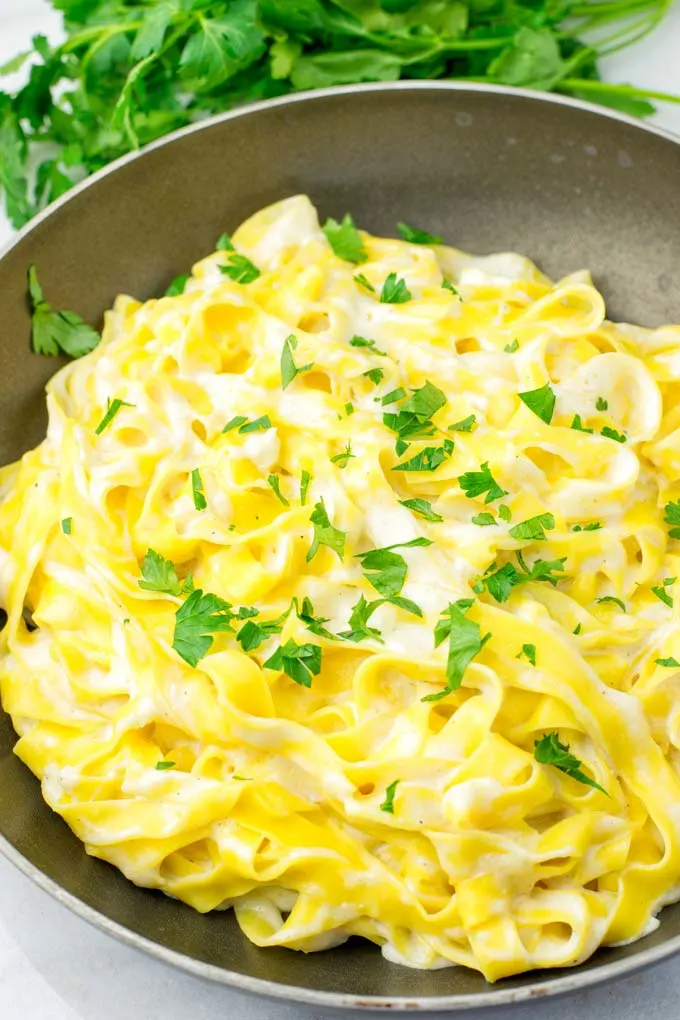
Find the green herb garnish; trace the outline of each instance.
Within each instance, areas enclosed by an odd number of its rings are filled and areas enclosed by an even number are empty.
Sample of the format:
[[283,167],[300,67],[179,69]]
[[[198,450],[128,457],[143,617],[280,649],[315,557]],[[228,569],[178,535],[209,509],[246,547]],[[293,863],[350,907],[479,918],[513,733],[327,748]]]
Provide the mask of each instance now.
[[281,671],[291,678],[298,685],[308,688],[312,686],[312,677],[320,674],[322,661],[322,650],[321,646],[309,643],[299,644],[290,638],[286,643],[278,648],[263,664],[264,668]]
[[606,604],[608,603],[617,605],[625,614],[626,610],[626,607],[623,601],[617,597],[611,596],[605,596],[596,598],[596,603],[601,604]]
[[404,280],[397,277],[396,272],[390,272],[385,280],[381,291],[380,298],[380,303],[399,304],[409,302],[413,298]]
[[608,410],[608,401],[602,397],[598,396],[595,403],[596,409],[599,411],[604,411]]
[[293,351],[297,346],[297,341],[293,333],[286,338],[283,346],[280,361],[281,379],[282,389],[285,390],[298,374],[308,371],[313,367],[313,363],[309,363],[300,367],[296,366],[293,356]]
[[356,455],[351,452],[351,442],[347,442],[345,449],[341,453],[337,454],[330,458],[331,463],[335,463],[340,469],[344,469],[348,464],[350,459],[356,459]]
[[627,437],[613,428],[606,426],[601,429],[601,435],[611,439],[619,443],[626,443]]
[[113,400],[107,400],[107,409],[104,416],[101,421],[95,429],[95,434],[100,435],[111,423],[119,412],[124,407],[133,407],[134,405],[115,397]]
[[471,519],[472,523],[478,526],[487,526],[494,525],[497,523],[493,514],[489,512],[483,512],[473,516]]
[[350,629],[339,634],[341,638],[357,643],[366,639],[382,641],[381,633],[377,628],[369,626],[369,620],[374,611],[386,602],[386,599],[378,599],[368,603],[363,594],[352,608],[348,624]]
[[606,790],[581,770],[582,763],[577,757],[570,753],[569,745],[561,743],[556,731],[543,736],[534,742],[534,757],[537,762],[553,766],[579,782],[597,789],[607,795]]
[[680,668],[680,662],[672,656],[667,658],[658,658],[654,660],[656,664],[663,667],[672,668]]
[[159,771],[163,771],[171,769],[176,766],[176,762],[172,761],[163,760],[156,762],[155,769]]
[[486,493],[485,505],[508,494],[495,480],[489,468],[488,461],[480,465],[480,470],[466,472],[458,477],[459,485],[466,496],[471,499],[475,498]]
[[392,469],[393,471],[424,472],[433,472],[452,455],[454,447],[453,441],[446,439],[441,446],[429,446],[422,449],[414,456],[408,460],[395,465]]
[[669,537],[675,539],[680,539],[680,500],[668,502],[664,508],[665,514],[664,519],[664,523],[668,524],[673,526],[669,529]]
[[555,395],[549,383],[546,383],[544,386],[533,390],[523,392],[518,394],[523,403],[536,415],[547,424],[550,424],[553,416],[556,400]]
[[350,341],[350,345],[357,348],[365,348],[371,351],[371,353],[382,356],[387,356],[386,352],[377,349],[375,345],[376,341],[373,339],[367,339],[355,334]]
[[413,499],[400,500],[399,503],[419,516],[431,522],[443,522],[444,518],[433,510],[432,506],[427,500],[420,498],[411,498]]
[[[79,358],[91,352],[100,342],[101,336],[79,316],[71,311],[53,311],[52,307],[44,298],[43,292],[38,280],[35,265],[30,265],[28,272],[28,283],[32,312],[32,347],[35,353],[49,356],[66,355],[73,358]],[[8,171],[6,144],[8,139],[3,139],[2,107],[0,104],[0,188],[5,187],[8,205],[11,197],[3,171]]]
[[164,296],[169,297],[177,296],[184,293],[187,283],[190,278],[190,274],[181,274],[174,277],[165,292]]
[[242,284],[248,284],[254,281],[261,275],[261,271],[254,265],[252,261],[242,254],[234,252],[228,256],[227,263],[219,266],[221,272],[235,282]]
[[381,368],[373,368],[363,373],[364,376],[368,378],[372,381],[374,385],[378,386],[384,377],[384,370]]
[[355,264],[360,264],[368,260],[368,256],[361,237],[355,226],[351,215],[348,212],[340,223],[331,218],[327,220],[323,228],[324,233],[335,255],[345,261]]
[[555,521],[554,516],[550,513],[542,513],[519,523],[509,529],[509,535],[518,540],[533,540],[540,541],[546,539],[545,530],[552,530],[555,526]]
[[385,796],[385,800],[380,805],[380,810],[393,815],[394,813],[394,800],[397,787],[401,780],[397,779],[386,787]]
[[472,604],[473,600],[462,600],[450,604],[435,627],[435,647],[439,646],[444,640],[449,639],[449,644],[446,669],[447,685],[441,692],[425,696],[421,700],[425,702],[438,701],[460,688],[465,671],[470,663],[480,652],[491,636],[489,632],[482,638],[479,625],[467,618],[465,614]]
[[190,574],[183,582],[179,580],[174,564],[150,547],[144,557],[141,568],[142,579],[138,581],[139,587],[144,590],[178,596],[191,593],[194,589],[193,581]]
[[532,644],[527,643],[522,646],[521,652],[516,656],[517,660],[523,656],[529,661],[532,666],[536,666],[536,647]]
[[199,511],[204,511],[207,507],[207,501],[205,497],[201,475],[199,468],[194,468],[191,473],[192,495],[195,508]]
[[584,433],[593,434],[594,430],[591,428],[587,428],[583,426],[582,421],[580,415],[575,414],[571,423],[570,428],[576,430],[580,431]]
[[309,487],[312,477],[310,472],[304,469],[301,472],[300,495],[300,502],[303,507],[306,503],[306,501]]
[[423,245],[441,245],[445,242],[442,237],[427,232],[410,226],[403,222],[397,223],[397,229],[401,239],[409,243]]
[[172,646],[189,665],[195,667],[200,659],[206,655],[213,643],[212,634],[232,630],[231,623],[235,615],[230,603],[211,593],[205,593],[200,589],[195,589],[176,612],[174,635]]
[[467,417],[449,426],[448,427],[448,431],[470,433],[476,424],[476,414],[472,414]]
[[513,353],[518,350],[519,346],[519,342],[515,339],[509,343],[504,346],[504,352],[509,353]]
[[290,505],[289,501],[282,495],[280,488],[280,477],[276,474],[270,474],[267,479],[269,485],[280,502],[286,507]]
[[371,293],[375,293],[375,288],[363,273],[357,272],[353,278],[355,282],[367,290]]
[[341,560],[344,556],[346,533],[333,526],[328,516],[323,499],[315,504],[310,520],[314,528],[314,536],[312,544],[306,556],[307,563],[314,557],[321,545],[328,547],[336,553]]
[[61,520],[61,526],[62,532],[66,535],[71,535],[72,531],[72,517],[67,517]]

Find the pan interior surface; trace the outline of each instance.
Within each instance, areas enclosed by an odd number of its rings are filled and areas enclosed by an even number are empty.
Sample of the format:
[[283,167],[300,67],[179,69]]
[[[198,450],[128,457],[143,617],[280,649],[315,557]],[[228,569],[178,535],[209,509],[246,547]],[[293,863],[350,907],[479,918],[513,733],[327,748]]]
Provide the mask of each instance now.
[[[306,192],[324,217],[351,211],[356,223],[374,233],[393,234],[399,219],[442,234],[456,247],[479,254],[508,250],[522,252],[554,278],[588,266],[608,302],[608,317],[653,326],[680,320],[680,143],[631,122],[573,103],[518,92],[426,84],[337,90],[261,105],[178,134],[87,183],[35,222],[0,261],[1,343],[4,369],[0,384],[0,463],[12,461],[43,438],[46,422],[43,387],[59,362],[29,353],[30,320],[26,298],[26,268],[34,262],[52,307],[74,309],[95,325],[119,292],[143,299],[162,293],[171,279],[214,248],[216,238],[259,208],[289,195]],[[201,915],[161,894],[137,888],[111,867],[86,855],[79,841],[42,800],[39,784],[11,751],[16,738],[8,717],[0,712],[0,844],[21,867],[89,920],[193,972],[250,990],[328,1006],[385,1006],[412,1011],[498,1005],[594,983],[666,956],[680,946],[680,905],[665,909],[660,928],[639,943],[598,952],[589,962],[572,971],[532,973],[489,986],[479,974],[459,968],[426,972],[409,970],[386,962],[375,947],[358,940],[328,952],[306,955],[278,949],[259,950],[245,939],[230,912]]]

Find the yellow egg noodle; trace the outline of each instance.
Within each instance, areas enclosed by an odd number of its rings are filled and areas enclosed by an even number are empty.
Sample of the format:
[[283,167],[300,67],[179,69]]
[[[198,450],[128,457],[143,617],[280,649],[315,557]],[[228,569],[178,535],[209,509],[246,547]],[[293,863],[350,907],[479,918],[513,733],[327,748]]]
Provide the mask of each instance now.
[[475,259],[406,228],[400,241],[357,233],[349,219],[322,230],[309,199],[297,196],[257,213],[195,268],[183,292],[142,303],[120,296],[94,352],[62,369],[48,385],[49,426],[45,442],[0,473],[0,577],[8,621],[0,640],[0,691],[19,735],[16,753],[41,780],[44,796],[94,855],[120,868],[134,883],[162,890],[202,911],[233,906],[240,926],[256,945],[319,951],[359,934],[379,944],[388,959],[417,968],[469,965],[494,980],[530,969],[578,964],[600,945],[632,940],[654,929],[659,908],[680,895],[680,639],[675,579],[680,573],[680,326],[646,329],[606,322],[603,300],[584,271],[553,284],[523,257],[507,254]]

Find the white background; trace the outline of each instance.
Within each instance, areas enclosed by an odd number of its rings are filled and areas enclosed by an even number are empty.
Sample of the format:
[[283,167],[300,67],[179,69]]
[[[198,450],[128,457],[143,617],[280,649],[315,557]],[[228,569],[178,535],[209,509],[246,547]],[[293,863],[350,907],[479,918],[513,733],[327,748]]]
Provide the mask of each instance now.
[[[99,933],[58,905],[0,858],[0,1020],[228,1020],[330,1020],[329,1014],[252,999],[216,986],[209,985],[165,967]],[[529,1020],[677,1020],[680,1015],[680,960],[673,961],[608,987],[595,989],[564,1000],[544,1001],[503,1012],[464,1014],[472,1020]],[[609,58],[603,67],[607,79],[680,94],[680,3],[674,10],[655,33],[633,49]],[[58,34],[60,20],[48,3],[37,0],[0,0],[0,64],[27,46],[33,33]],[[666,106],[656,118],[658,123],[680,134],[680,107]],[[10,236],[9,226],[0,218],[0,244]]]

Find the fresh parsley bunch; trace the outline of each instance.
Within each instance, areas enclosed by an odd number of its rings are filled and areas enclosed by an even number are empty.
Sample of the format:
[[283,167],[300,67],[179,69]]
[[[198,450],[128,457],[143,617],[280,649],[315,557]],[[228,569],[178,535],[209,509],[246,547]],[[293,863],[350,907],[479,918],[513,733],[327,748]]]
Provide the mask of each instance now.
[[[462,79],[556,91],[593,100],[642,117],[654,111],[650,99],[678,100],[671,96],[599,81],[596,60],[646,35],[662,19],[673,0],[423,0],[52,0],[54,7],[64,13],[67,40],[54,48],[43,35],[34,37],[32,50],[16,57],[0,69],[0,75],[15,71],[31,59],[29,82],[14,95],[0,91],[0,185],[11,221],[18,227],[79,180],[123,154],[198,119],[250,101],[270,98],[293,91],[358,82],[434,78]],[[579,38],[595,28],[598,45],[585,45]],[[28,171],[37,164],[35,180]]]

